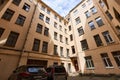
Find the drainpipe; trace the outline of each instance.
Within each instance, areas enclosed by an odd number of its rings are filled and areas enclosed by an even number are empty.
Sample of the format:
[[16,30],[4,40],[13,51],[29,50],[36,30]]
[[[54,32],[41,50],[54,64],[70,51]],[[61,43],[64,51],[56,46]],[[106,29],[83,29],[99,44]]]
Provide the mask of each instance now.
[[20,66],[20,61],[21,63],[22,56],[24,53],[25,46],[27,41],[27,39],[29,35],[29,33],[31,26],[35,13],[35,12],[37,8],[38,2],[38,0],[36,4],[35,2],[35,6],[32,16],[29,26],[27,32],[24,43],[23,42],[23,47],[22,47],[20,55],[18,61],[17,67]]

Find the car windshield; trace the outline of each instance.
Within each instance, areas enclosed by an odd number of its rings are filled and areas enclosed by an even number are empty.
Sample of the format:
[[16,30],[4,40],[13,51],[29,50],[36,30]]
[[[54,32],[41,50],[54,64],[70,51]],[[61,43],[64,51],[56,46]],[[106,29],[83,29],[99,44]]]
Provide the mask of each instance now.
[[45,74],[45,69],[40,67],[35,67],[31,66],[33,67],[28,67],[28,72],[33,73],[44,72]]

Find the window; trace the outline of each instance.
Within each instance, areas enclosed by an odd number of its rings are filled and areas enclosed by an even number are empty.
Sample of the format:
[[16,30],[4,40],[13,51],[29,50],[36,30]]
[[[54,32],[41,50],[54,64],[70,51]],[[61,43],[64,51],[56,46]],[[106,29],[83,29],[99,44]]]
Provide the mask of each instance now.
[[41,10],[44,11],[45,11],[45,7],[43,6],[41,6]]
[[42,30],[43,26],[42,25],[38,23],[37,26],[36,32],[41,33],[42,33]]
[[15,47],[15,45],[19,36],[19,33],[13,32],[11,31],[5,44],[5,46]]
[[24,10],[28,12],[30,8],[30,4],[29,6],[26,2],[23,7]]
[[120,33],[120,26],[118,24],[116,27],[117,32]]
[[69,28],[69,31],[71,31],[71,26],[67,27]]
[[89,11],[87,11],[85,12],[86,18],[89,18],[91,16]]
[[107,11],[105,12],[109,19],[112,20],[113,18],[111,14],[110,15],[109,11]]
[[57,28],[57,24],[58,23],[54,22],[54,27]]
[[65,41],[67,45],[68,43],[68,38],[65,38]]
[[48,23],[49,25],[50,19],[51,18],[46,17],[46,23]]
[[3,15],[2,18],[3,19],[10,21],[14,13],[15,12],[9,9],[7,9]]
[[92,0],[87,0],[88,5],[90,5],[92,2]]
[[62,27],[63,26],[59,25],[59,30],[62,31]]
[[54,17],[57,21],[57,15],[54,15]]
[[86,68],[89,69],[94,69],[94,64],[91,56],[86,56],[85,58],[86,64]]
[[63,42],[63,37],[64,36],[60,35],[60,42]]
[[4,32],[5,29],[1,28],[0,29],[0,38]]
[[98,34],[94,36],[94,39],[96,43],[97,47],[104,45],[103,44],[99,35]]
[[32,50],[35,51],[39,51],[40,41],[41,40],[35,39],[34,40],[33,46]]
[[71,33],[70,37],[70,41],[73,41],[73,35]]
[[47,9],[47,14],[50,14],[50,10]]
[[48,46],[48,42],[43,41],[42,49],[42,53],[43,52],[47,53]]
[[88,24],[91,29],[91,30],[95,29],[94,22],[92,21],[91,20]]
[[49,34],[49,30],[46,26],[44,30],[44,35],[48,36]]
[[79,37],[80,36],[84,34],[84,32],[83,27],[79,27],[78,30]]
[[44,14],[40,13],[39,18],[39,19],[44,20]]
[[60,56],[63,56],[63,47],[60,47]]
[[58,51],[57,50],[58,46],[56,45],[54,45],[54,55],[58,55]]
[[68,63],[68,72],[71,73],[71,63]]
[[102,33],[107,43],[111,43],[114,42],[110,35],[108,31],[106,31]]
[[108,53],[102,53],[101,56],[105,66],[107,68],[113,67],[113,66],[107,54]]
[[82,49],[83,51],[88,49],[88,46],[86,38],[85,40],[82,40],[81,43]]
[[66,57],[69,58],[69,49],[66,49],[67,55]]
[[78,10],[76,10],[73,12],[75,16],[76,15],[78,14]]
[[70,18],[66,19],[68,20],[69,23],[71,19]]
[[1,6],[4,2],[4,0],[0,0],[0,4]]
[[15,23],[21,26],[23,26],[25,21],[26,17],[22,16],[24,15],[19,15]]
[[75,20],[77,25],[78,24],[80,23],[80,18],[78,16]]
[[105,4],[104,3],[102,0],[100,0],[99,3],[101,7],[104,7]]
[[65,29],[65,33],[67,34],[67,29]]
[[99,17],[95,19],[97,20],[96,21],[99,27],[104,25],[104,24],[101,18]]
[[118,11],[114,8],[113,8],[116,19],[120,22],[120,15]]
[[92,7],[91,10],[92,14],[93,14],[97,13],[97,9],[94,7]]
[[58,62],[54,62],[53,65],[58,65]]
[[21,0],[13,0],[13,3],[18,6],[20,4]]
[[80,7],[85,8],[86,6],[86,4],[85,3]]
[[74,55],[75,51],[75,47],[73,46],[71,46],[72,52]]
[[54,32],[54,39],[57,40],[57,34],[58,36],[57,32]]
[[117,52],[112,52],[112,54],[119,68],[120,66],[120,51],[115,51]]
[[62,66],[64,66],[64,63],[61,63]]
[[24,15],[19,15],[15,23],[21,26],[23,26],[25,21],[26,17],[22,16]]
[[59,20],[60,23],[62,21],[60,17]]

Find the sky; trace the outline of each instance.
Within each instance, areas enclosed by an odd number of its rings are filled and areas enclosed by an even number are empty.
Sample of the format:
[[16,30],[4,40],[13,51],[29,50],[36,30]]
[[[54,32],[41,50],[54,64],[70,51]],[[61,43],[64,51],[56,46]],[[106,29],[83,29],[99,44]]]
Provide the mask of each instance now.
[[58,13],[62,16],[65,17],[71,9],[72,9],[82,0],[41,0],[45,3]]

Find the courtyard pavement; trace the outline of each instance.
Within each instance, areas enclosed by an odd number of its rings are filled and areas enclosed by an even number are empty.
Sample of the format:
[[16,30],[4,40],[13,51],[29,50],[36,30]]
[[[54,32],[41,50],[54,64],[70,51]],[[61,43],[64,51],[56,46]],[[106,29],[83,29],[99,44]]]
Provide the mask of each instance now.
[[120,76],[119,78],[117,77],[112,76],[110,77],[96,77],[90,76],[92,77],[86,76],[81,76],[83,77],[79,76],[70,76],[69,75],[68,80],[120,80]]

